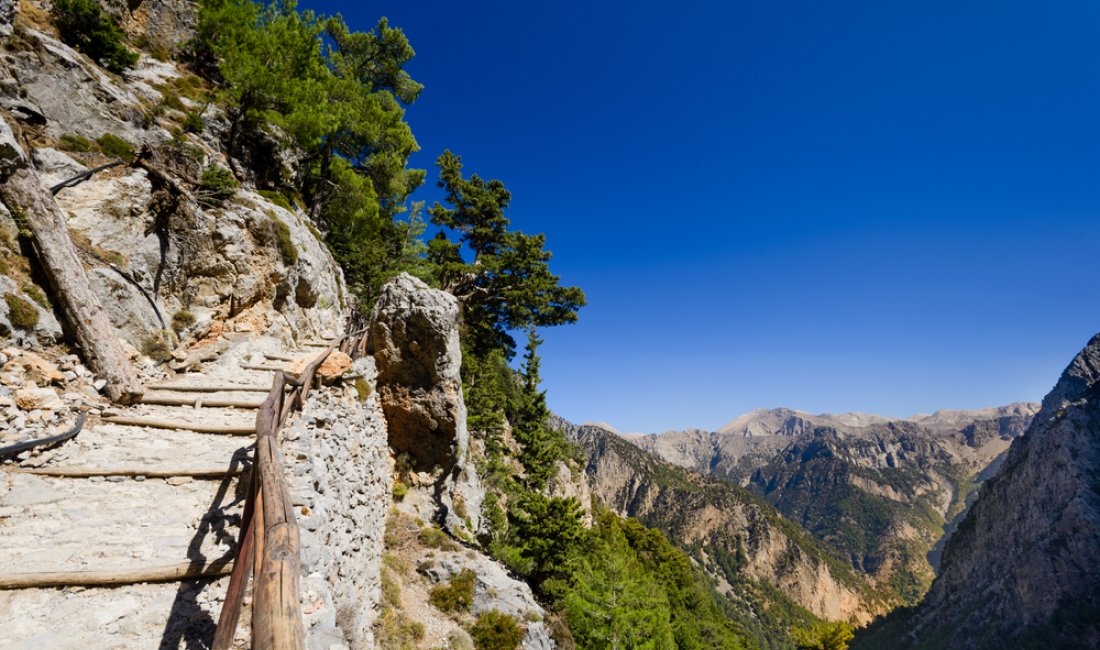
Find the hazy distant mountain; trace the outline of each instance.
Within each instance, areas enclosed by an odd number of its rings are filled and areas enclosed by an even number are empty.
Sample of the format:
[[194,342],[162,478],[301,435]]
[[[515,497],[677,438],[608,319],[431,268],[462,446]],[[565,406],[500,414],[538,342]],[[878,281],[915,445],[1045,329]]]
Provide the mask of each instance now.
[[834,549],[893,598],[906,603],[916,602],[931,582],[940,540],[953,528],[952,520],[964,511],[978,484],[996,472],[997,461],[1015,438],[1023,433],[1039,405],[1022,403],[995,408],[966,411],[942,411],[901,420],[860,413],[816,415],[789,409],[760,409],[734,419],[715,433],[693,430],[646,436],[630,440],[659,458],[747,486]]
[[585,449],[587,459],[586,472],[592,494],[617,513],[639,519],[644,525],[662,530],[676,544],[683,548],[717,581],[719,591],[728,598],[731,611],[762,647],[784,647],[791,623],[805,623],[807,611],[821,618],[868,621],[873,614],[885,612],[889,604],[847,562],[780,515],[759,497],[738,486],[686,470],[654,458],[612,432],[595,426],[575,426],[559,419],[554,424]]
[[1100,338],[1098,334],[1067,368],[1023,437],[1013,442],[999,473],[987,483],[946,547],[940,574],[915,612],[902,611],[860,636],[860,648],[952,648],[975,649],[1026,648],[1100,648]]

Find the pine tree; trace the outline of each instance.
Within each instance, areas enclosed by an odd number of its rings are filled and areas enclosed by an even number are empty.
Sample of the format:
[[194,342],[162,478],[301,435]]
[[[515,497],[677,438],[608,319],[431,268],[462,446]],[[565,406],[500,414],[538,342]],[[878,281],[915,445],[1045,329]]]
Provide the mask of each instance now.
[[668,600],[663,588],[643,570],[618,527],[608,530],[607,538],[598,551],[582,560],[575,576],[574,588],[565,598],[571,631],[579,646],[596,650],[660,650],[676,648],[672,633]]
[[[548,263],[552,256],[545,248],[545,235],[529,235],[508,229],[510,222],[504,214],[511,200],[511,194],[500,180],[485,181],[476,174],[463,178],[461,157],[446,151],[436,160],[440,170],[439,186],[446,190],[447,208],[437,202],[428,210],[432,223],[450,230],[458,237],[452,242],[442,230],[429,244],[428,257],[435,267],[439,284],[458,298],[462,304],[467,337],[474,352],[479,354],[488,349],[501,348],[511,355],[516,343],[507,332],[531,327],[552,326],[575,322],[579,309],[585,305],[584,293],[578,288],[560,285],[560,277],[550,272]],[[462,257],[463,246],[472,251],[473,258],[468,262]]]

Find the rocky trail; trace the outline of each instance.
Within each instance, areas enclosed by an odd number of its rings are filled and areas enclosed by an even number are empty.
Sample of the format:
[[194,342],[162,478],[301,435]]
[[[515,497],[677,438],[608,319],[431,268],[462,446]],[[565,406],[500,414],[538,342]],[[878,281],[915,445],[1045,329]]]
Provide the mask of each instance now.
[[[228,583],[252,459],[255,410],[271,382],[272,372],[252,369],[264,363],[277,367],[267,357],[296,358],[319,349],[280,350],[274,339],[257,339],[230,348],[201,373],[189,373],[168,381],[148,382],[143,403],[88,416],[84,429],[74,438],[48,450],[22,453],[20,462],[4,465],[0,479],[0,557],[6,558],[0,572],[0,619],[7,621],[1,648],[72,647],[93,648],[204,647],[211,637]],[[159,572],[164,577],[187,575],[208,577],[141,582]],[[246,614],[236,641],[245,648],[248,639]],[[135,583],[112,586],[86,586],[98,580]],[[54,586],[27,586],[36,582],[53,582]]]

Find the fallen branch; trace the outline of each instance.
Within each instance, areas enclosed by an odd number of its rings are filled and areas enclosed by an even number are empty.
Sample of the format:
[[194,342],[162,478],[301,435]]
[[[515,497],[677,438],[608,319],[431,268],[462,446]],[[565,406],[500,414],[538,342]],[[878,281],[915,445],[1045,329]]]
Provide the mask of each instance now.
[[152,296],[128,273],[123,270],[113,263],[106,264],[114,271],[124,279],[137,288],[150,305],[159,321],[162,330],[168,330],[165,320]]
[[62,189],[74,186],[89,178],[96,173],[111,168],[128,164],[122,161],[115,161],[86,171],[63,181],[49,188],[50,194],[55,195]]
[[119,476],[130,477],[143,476],[147,478],[167,478],[183,476],[200,479],[217,479],[235,475],[239,475],[243,472],[243,468],[194,468],[160,469],[148,467],[83,468],[71,467],[46,467],[48,468],[21,469],[16,472],[46,476],[73,478],[88,478],[100,476]]
[[36,447],[44,447],[63,442],[74,437],[82,430],[87,414],[82,412],[79,416],[75,425],[70,429],[63,433],[52,436],[27,441],[0,448],[0,459],[10,457]]
[[122,425],[163,429],[184,430],[200,433],[238,435],[250,435],[255,433],[255,425],[218,425],[197,423],[175,420],[163,420],[148,418],[121,416],[104,417],[103,422]]
[[193,563],[186,563],[168,566],[121,570],[38,572],[0,574],[0,590],[53,587],[80,586],[88,587],[125,585],[152,582],[167,582],[227,575],[232,572],[233,561],[197,566]]

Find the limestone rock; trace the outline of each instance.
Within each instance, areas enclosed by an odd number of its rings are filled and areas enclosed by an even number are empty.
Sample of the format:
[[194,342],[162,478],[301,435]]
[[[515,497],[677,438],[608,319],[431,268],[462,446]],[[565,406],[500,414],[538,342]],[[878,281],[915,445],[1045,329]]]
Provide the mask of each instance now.
[[20,290],[17,284],[9,277],[0,274],[0,296],[6,293],[11,293],[33,307],[38,313],[38,319],[32,331],[22,330],[14,327],[10,321],[8,304],[4,300],[0,300],[0,336],[11,336],[16,339],[22,340],[24,345],[33,346],[45,342],[57,341],[62,336],[62,329],[52,311],[44,308]]
[[[351,368],[353,361],[351,357],[338,350],[333,350],[326,358],[317,369],[317,373],[324,381],[330,381],[338,378]],[[289,363],[285,368],[286,372],[297,375],[303,372],[306,366],[324,352],[309,355],[305,355]]]
[[453,296],[431,288],[409,274],[402,274],[385,285],[372,313],[370,325],[370,343],[378,369],[378,394],[388,425],[391,446],[411,456],[418,470],[442,467],[447,471],[465,456],[468,443],[460,378],[461,354],[459,343],[459,304]]
[[26,163],[26,158],[22,148],[11,127],[5,119],[0,119],[0,179],[5,178],[17,169],[24,167]]
[[468,452],[469,439],[461,383],[461,353],[458,330],[460,311],[458,301],[450,294],[430,288],[421,281],[407,274],[402,274],[385,284],[370,318],[369,341],[378,368],[377,391],[388,425],[390,445],[398,452],[409,454],[413,470],[433,472],[441,468],[437,492],[445,525],[457,537],[467,539],[481,531],[480,514],[484,493],[477,473],[470,463]]
[[17,406],[24,411],[29,411],[37,409],[58,409],[64,407],[64,403],[53,389],[46,387],[40,388],[32,384],[15,392],[15,401]]
[[65,375],[58,370],[56,366],[33,352],[12,350],[12,358],[2,368],[4,372],[13,372],[20,369],[28,379],[38,384],[61,383],[66,380]]

